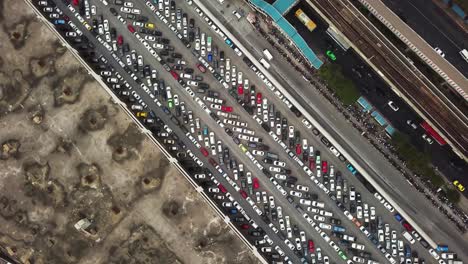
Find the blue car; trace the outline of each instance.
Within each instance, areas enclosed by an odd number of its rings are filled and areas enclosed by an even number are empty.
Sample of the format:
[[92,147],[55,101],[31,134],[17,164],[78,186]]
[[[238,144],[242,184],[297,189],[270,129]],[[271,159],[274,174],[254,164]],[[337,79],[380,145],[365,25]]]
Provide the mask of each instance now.
[[395,219],[399,222],[403,221],[404,219],[401,215],[397,213],[397,214],[394,215]]
[[210,53],[209,52],[207,56],[208,62],[211,62],[212,60],[212,54]]
[[357,171],[351,164],[348,164],[347,167],[350,172],[354,175],[358,172]]
[[228,46],[233,47],[233,44],[231,40],[230,39],[226,39],[225,42]]
[[56,25],[65,25],[65,20],[61,19],[56,19],[58,20],[54,20],[53,23]]

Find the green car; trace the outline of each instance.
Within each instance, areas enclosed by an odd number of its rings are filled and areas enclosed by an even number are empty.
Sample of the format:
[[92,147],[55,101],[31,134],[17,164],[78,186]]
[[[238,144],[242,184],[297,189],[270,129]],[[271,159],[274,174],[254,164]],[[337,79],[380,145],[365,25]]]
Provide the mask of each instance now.
[[348,258],[344,252],[340,250],[338,253],[338,254],[343,260],[347,260]]
[[173,108],[174,104],[172,99],[169,99],[168,102],[168,106],[169,108]]
[[328,50],[327,49],[326,54],[332,61],[335,61],[336,60],[336,56],[335,55],[332,51]]

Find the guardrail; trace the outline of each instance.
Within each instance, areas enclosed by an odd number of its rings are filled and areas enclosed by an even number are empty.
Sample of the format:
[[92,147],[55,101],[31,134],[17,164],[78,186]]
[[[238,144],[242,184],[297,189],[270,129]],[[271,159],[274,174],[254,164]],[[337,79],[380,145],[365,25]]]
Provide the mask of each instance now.
[[183,168],[175,157],[173,157],[151,133],[132,113],[127,107],[112,91],[102,79],[79,55],[75,49],[71,46],[68,43],[55,29],[52,23],[43,17],[40,11],[28,0],[24,0],[32,9],[36,15],[52,32],[80,63],[94,78],[112,98],[114,102],[120,106],[123,111],[127,114],[140,129],[163,154],[170,162],[186,179],[192,186],[196,190],[215,212],[230,228],[234,233],[252,252],[263,264],[269,264],[258,251],[256,247],[251,244],[234,225],[230,220],[230,218],[222,212],[216,204],[210,199],[201,186],[197,184]]
[[[311,124],[319,130],[330,142],[363,176],[403,217],[410,223],[413,227],[432,247],[436,248],[437,245],[419,226],[390,196],[383,188],[379,186],[375,180],[371,177],[369,173],[365,171],[353,157],[343,149],[333,137],[318,123],[296,99],[270,74],[248,49],[244,47],[238,39],[218,20],[216,16],[212,14],[210,10],[208,10],[200,0],[193,0],[204,13],[209,15],[211,20],[222,30],[225,35],[229,37],[238,48],[243,52],[245,56],[249,58],[256,68],[263,73],[268,80],[272,82],[277,89],[289,100],[291,104],[295,106]],[[314,10],[317,10],[316,6]],[[330,21],[326,21],[330,23]]]

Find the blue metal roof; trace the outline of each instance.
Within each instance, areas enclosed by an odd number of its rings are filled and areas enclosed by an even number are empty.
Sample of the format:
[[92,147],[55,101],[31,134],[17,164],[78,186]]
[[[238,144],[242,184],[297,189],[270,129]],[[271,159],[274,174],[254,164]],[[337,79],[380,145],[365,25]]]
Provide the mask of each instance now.
[[278,0],[273,3],[273,7],[279,12],[284,15],[284,14],[298,2],[298,0]]
[[[312,64],[314,68],[319,69],[323,64],[323,63],[310,48],[303,38],[298,33],[294,27],[287,21],[275,7],[262,0],[250,0],[250,2],[268,14],[296,45],[301,51],[308,61]],[[277,0],[275,4],[281,1],[288,2],[293,0]]]
[[384,118],[381,114],[376,111],[375,111],[371,113],[371,117],[372,115],[376,121],[382,126],[383,126],[388,123],[386,121]]
[[388,125],[385,129],[386,131],[390,136],[394,134],[395,130],[391,125]]
[[366,112],[370,112],[371,108],[372,110],[372,105],[363,97],[362,96],[357,100],[360,105],[364,108],[363,111]]

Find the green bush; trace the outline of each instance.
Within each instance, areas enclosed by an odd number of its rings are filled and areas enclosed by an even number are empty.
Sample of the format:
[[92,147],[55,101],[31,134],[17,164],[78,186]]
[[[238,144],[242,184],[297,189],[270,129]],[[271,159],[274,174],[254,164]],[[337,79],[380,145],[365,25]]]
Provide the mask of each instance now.
[[460,192],[454,189],[449,188],[449,189],[446,190],[446,195],[448,200],[453,203],[458,203],[460,199]]
[[423,176],[429,179],[434,186],[439,187],[445,184],[443,178],[436,174],[430,166],[430,156],[417,150],[410,142],[406,135],[396,132],[392,137],[392,141],[397,150],[399,154],[407,163],[408,168],[415,173]]
[[327,82],[330,87],[334,90],[338,98],[346,105],[350,105],[356,102],[360,95],[360,94],[354,83],[343,75],[341,67],[338,65],[329,63],[322,66],[319,71],[319,76]]

